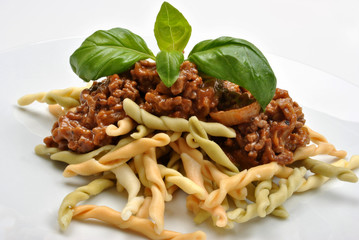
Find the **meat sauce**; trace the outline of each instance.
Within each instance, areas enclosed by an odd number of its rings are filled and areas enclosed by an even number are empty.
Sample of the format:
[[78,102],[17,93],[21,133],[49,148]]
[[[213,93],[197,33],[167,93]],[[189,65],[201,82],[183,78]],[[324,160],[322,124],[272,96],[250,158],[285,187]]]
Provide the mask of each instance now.
[[[239,108],[254,101],[249,92],[230,82],[215,80],[221,83],[221,90],[218,89],[218,85],[204,80],[199,74],[194,64],[186,61],[181,65],[179,79],[169,88],[162,83],[157,73],[155,63],[147,61],[138,61],[131,70],[121,74],[115,74],[99,82],[95,82],[91,88],[82,91],[80,99],[80,105],[59,118],[52,128],[52,135],[43,140],[48,147],[57,147],[63,150],[69,150],[79,153],[85,153],[108,144],[115,144],[119,138],[108,136],[105,131],[107,126],[111,124],[115,124],[126,116],[121,103],[125,98],[129,98],[137,103],[140,107],[157,116],[167,116],[187,119],[191,116],[196,116],[203,121],[213,121],[208,113],[230,109]],[[249,168],[257,165],[275,161],[283,165],[291,163],[293,159],[293,152],[299,147],[309,143],[309,133],[303,126],[305,122],[301,107],[293,101],[285,90],[277,89],[274,97],[267,107],[265,111],[260,113],[250,121],[233,126],[237,134],[235,139],[218,138],[212,139],[219,144],[230,159],[241,168]]]
[[290,98],[286,90],[276,89],[275,95],[273,99],[266,108],[265,112],[261,112],[249,122],[233,126],[237,133],[235,139],[218,140],[219,145],[223,148],[229,158],[234,162],[239,164],[241,168],[247,168],[275,161],[282,165],[293,163],[293,152],[299,147],[307,145],[310,140],[307,128],[303,127],[305,123],[304,115],[300,106]]

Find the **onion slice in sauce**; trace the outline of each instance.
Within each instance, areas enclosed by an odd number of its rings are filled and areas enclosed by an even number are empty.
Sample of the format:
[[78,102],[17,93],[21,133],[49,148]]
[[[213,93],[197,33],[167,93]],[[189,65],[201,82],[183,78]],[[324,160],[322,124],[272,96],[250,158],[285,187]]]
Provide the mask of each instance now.
[[214,112],[210,113],[211,118],[218,122],[219,122],[227,126],[231,126],[240,124],[245,122],[249,122],[251,119],[259,114],[261,108],[258,102],[254,102],[254,103],[238,109],[233,109],[231,110]]

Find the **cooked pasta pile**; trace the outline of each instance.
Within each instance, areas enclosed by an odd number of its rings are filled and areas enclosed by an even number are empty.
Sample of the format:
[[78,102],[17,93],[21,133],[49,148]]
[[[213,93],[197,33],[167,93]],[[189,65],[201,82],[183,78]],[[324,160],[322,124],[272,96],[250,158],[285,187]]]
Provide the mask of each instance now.
[[[295,193],[307,191],[319,187],[331,178],[337,178],[342,181],[357,182],[357,176],[350,170],[359,167],[359,156],[353,156],[348,161],[344,159],[346,152],[338,150],[321,135],[308,128],[312,144],[298,148],[294,154],[295,162],[287,167],[273,162],[240,171],[228,158],[219,146],[210,137],[223,137],[232,138],[236,136],[234,130],[219,123],[202,122],[195,117],[188,118],[189,120],[164,116],[158,117],[147,112],[130,99],[124,99],[123,107],[127,117],[117,122],[117,126],[111,125],[107,127],[106,134],[110,136],[121,136],[117,145],[107,145],[85,154],[80,154],[39,145],[35,149],[36,153],[68,164],[63,173],[66,178],[78,175],[88,176],[93,175],[98,177],[87,185],[77,188],[65,197],[58,212],[58,221],[61,229],[65,230],[73,219],[97,219],[122,229],[129,229],[152,239],[205,239],[205,233],[200,231],[184,234],[164,229],[165,203],[171,201],[176,191],[181,190],[188,194],[186,201],[187,209],[193,213],[195,224],[210,220],[216,226],[222,228],[232,228],[236,222],[241,223],[259,217],[270,215],[285,218],[289,215],[282,204]],[[25,96],[19,100],[19,105],[26,105],[36,101],[49,103],[50,112],[59,117],[79,103],[79,94],[82,88],[70,88],[65,90],[60,90]],[[109,207],[90,205],[77,205],[111,187],[128,193],[127,203],[123,209],[113,209]],[[339,159],[331,164],[313,159],[311,157],[325,153]],[[163,156],[169,156],[164,161]]]

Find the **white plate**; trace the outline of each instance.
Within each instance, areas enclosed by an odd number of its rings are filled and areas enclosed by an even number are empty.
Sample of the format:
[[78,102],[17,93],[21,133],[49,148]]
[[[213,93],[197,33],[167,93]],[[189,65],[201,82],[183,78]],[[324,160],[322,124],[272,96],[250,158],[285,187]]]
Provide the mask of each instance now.
[[[130,239],[143,239],[142,237],[107,226],[103,224],[73,221],[66,233],[60,233],[57,224],[57,210],[64,196],[88,180],[82,176],[68,179],[62,176],[63,164],[46,160],[34,154],[34,146],[42,142],[43,137],[48,136],[54,119],[47,113],[45,105],[35,104],[26,108],[16,107],[16,100],[24,94],[71,86],[80,86],[84,84],[72,72],[67,59],[80,43],[81,39],[66,39],[27,46],[0,54],[1,98],[1,156],[0,179],[1,187],[0,210],[0,239]],[[286,202],[285,206],[290,214],[288,219],[282,220],[271,217],[256,219],[244,224],[237,224],[233,230],[217,230],[208,223],[195,225],[192,220],[193,216],[185,210],[185,194],[177,194],[174,201],[166,205],[166,229],[182,232],[205,231],[209,239],[290,239],[357,239],[357,224],[359,220],[359,185],[333,180],[318,190],[296,195]],[[288,89],[292,97],[304,107],[308,125],[322,133],[339,148],[347,150],[351,155],[359,152],[359,109],[357,103],[358,88],[344,81],[304,65],[279,57],[266,54],[278,78],[278,86]],[[96,204],[107,205],[120,210],[126,200],[126,195],[109,190],[87,202]]]

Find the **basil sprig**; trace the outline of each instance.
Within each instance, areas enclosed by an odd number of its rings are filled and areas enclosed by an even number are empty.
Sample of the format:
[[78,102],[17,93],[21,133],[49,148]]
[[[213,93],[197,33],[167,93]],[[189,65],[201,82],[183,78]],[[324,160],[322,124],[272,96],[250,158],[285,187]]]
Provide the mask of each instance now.
[[164,1],[157,16],[154,29],[154,32],[158,46],[161,50],[156,57],[156,63],[157,71],[163,83],[168,87],[172,86],[179,76],[180,70],[180,66],[184,60],[183,51],[187,44],[191,35],[192,28],[191,27],[183,15],[178,10],[168,3]]
[[[70,63],[73,70],[79,77],[86,81],[95,80],[101,77],[123,72],[132,67],[136,61],[147,59],[152,59],[156,61],[157,71],[164,84],[169,88],[178,79],[181,65],[184,60],[183,52],[191,35],[191,27],[184,16],[178,10],[168,3],[164,1],[156,19],[154,32],[160,52],[155,57],[142,38],[128,30],[121,28],[115,28],[107,31],[101,30],[96,32],[86,39],[82,44],[70,57]],[[227,80],[246,88],[255,98],[264,110],[274,95],[276,87],[276,78],[267,60],[261,52],[251,43],[241,39],[229,37],[221,37],[216,39],[203,41],[197,44],[188,55],[188,59],[197,65],[198,69],[206,75],[223,80]]]
[[206,40],[199,43],[193,48],[189,55],[188,59],[196,64],[199,70],[210,76],[220,79],[230,81],[247,89],[256,99],[263,109],[265,108],[274,96],[276,87],[276,78],[267,60],[261,52],[252,44],[245,40],[229,37],[221,37],[213,40]]
[[148,48],[144,40],[139,36],[126,29],[120,28],[114,28],[107,31],[101,30],[97,31],[86,39],[82,44],[70,57],[70,64],[74,72],[85,81],[95,80],[101,77],[108,76],[116,73],[120,73],[125,71],[132,67],[137,61],[150,58],[155,60],[155,57],[151,50]]
[[167,87],[171,87],[176,80],[178,79],[180,72],[180,67],[184,60],[184,56],[181,52],[177,51],[170,51],[162,50],[157,54],[156,59],[156,68],[159,75],[162,81]]
[[185,48],[190,38],[192,29],[185,17],[178,10],[168,3],[164,2],[161,7],[156,19],[154,30],[154,34],[156,38],[160,50],[165,50],[170,51],[174,50],[182,52]]

